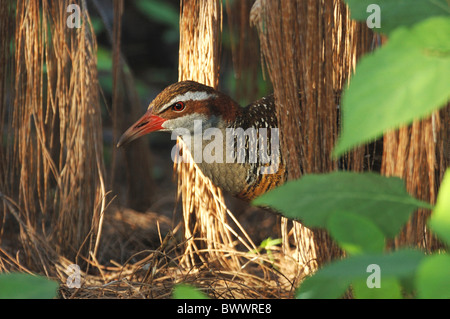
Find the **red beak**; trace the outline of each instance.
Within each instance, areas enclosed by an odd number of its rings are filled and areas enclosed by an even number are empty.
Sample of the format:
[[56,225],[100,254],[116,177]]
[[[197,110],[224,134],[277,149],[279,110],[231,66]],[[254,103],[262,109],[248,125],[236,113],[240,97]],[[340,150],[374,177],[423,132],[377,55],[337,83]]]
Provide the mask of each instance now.
[[117,147],[124,145],[142,136],[151,132],[156,131],[163,129],[162,125],[166,120],[156,115],[151,114],[151,110],[148,110],[143,116],[124,133],[121,137],[118,142]]

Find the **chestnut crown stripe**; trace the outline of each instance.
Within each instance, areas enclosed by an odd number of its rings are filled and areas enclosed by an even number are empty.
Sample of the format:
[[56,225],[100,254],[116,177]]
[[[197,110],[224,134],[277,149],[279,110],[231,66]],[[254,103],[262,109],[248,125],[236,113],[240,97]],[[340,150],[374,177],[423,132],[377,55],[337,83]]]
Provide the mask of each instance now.
[[189,91],[182,94],[180,94],[171,99],[170,101],[159,108],[158,112],[162,112],[173,105],[174,104],[178,102],[195,101],[199,101],[206,100],[208,99],[217,97],[217,95],[216,94],[203,91]]

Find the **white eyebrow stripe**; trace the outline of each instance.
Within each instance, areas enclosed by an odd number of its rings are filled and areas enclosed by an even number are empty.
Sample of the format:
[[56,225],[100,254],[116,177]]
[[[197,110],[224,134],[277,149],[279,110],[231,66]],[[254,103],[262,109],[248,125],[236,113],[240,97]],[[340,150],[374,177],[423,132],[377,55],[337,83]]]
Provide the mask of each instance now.
[[209,93],[204,91],[188,91],[188,92],[178,95],[175,97],[161,108],[160,111],[161,112],[165,110],[172,105],[177,102],[183,102],[191,100],[196,101],[204,100],[208,99],[212,97],[217,97],[217,95],[213,93]]

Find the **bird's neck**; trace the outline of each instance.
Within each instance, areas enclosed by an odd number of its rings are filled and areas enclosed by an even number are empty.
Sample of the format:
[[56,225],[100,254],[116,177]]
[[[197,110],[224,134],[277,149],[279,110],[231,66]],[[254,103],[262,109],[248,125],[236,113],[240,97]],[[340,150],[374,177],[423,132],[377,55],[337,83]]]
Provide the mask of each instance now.
[[231,125],[244,111],[242,107],[235,101],[227,95],[220,93],[211,106],[214,114],[218,114],[222,122],[217,124],[223,127],[223,128]]

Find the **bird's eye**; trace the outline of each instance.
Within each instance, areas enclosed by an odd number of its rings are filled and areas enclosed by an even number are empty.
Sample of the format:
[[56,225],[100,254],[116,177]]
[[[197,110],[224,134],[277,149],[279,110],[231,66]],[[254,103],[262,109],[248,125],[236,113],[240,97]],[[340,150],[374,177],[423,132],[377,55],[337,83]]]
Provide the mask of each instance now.
[[176,112],[180,112],[184,110],[185,106],[186,105],[182,102],[178,102],[176,103],[172,106],[172,110]]

